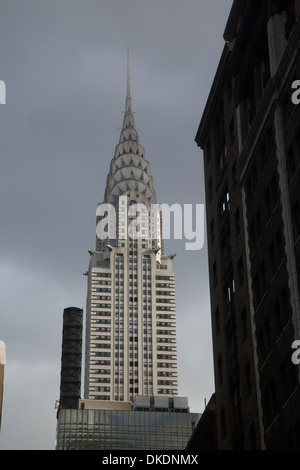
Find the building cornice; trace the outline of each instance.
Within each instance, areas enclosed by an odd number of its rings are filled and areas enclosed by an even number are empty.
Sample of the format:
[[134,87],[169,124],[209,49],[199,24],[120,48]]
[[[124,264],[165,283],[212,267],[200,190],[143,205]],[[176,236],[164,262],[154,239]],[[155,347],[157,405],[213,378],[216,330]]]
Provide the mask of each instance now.
[[223,50],[221,57],[214,80],[208,98],[202,117],[195,139],[196,142],[199,147],[203,148],[208,137],[208,131],[211,122],[216,112],[216,104],[219,98],[220,93],[223,91],[223,79],[227,71],[228,62],[231,52],[229,49],[227,44],[225,44]]
[[282,89],[286,88],[286,83],[292,64],[295,62],[293,57],[297,54],[299,55],[300,47],[299,41],[300,29],[300,17],[298,17],[296,24],[290,37],[283,56],[275,76],[276,77],[270,78],[258,108],[252,124],[244,143],[241,153],[237,162],[237,171],[241,182],[243,181],[244,175],[260,134],[259,129],[262,129],[268,117],[273,106],[277,104]]

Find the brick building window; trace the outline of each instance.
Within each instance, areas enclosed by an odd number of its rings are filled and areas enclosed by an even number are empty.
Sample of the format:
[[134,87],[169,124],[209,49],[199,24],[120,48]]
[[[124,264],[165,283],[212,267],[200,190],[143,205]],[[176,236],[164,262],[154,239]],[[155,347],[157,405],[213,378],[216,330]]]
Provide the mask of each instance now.
[[230,200],[229,193],[227,190],[224,194],[222,199],[220,203],[220,210],[222,219],[226,217],[229,214],[230,210]]
[[211,243],[214,243],[215,239],[215,225],[214,220],[213,218],[210,224],[210,235]]
[[220,331],[220,319],[219,308],[218,306],[215,312],[215,325],[216,335],[219,335]]
[[287,324],[290,318],[290,310],[291,310],[289,298],[288,291],[286,287],[284,287],[281,292],[278,296],[277,300],[275,301],[273,309],[274,313],[275,322],[277,337],[279,337]]
[[285,35],[286,39],[288,39],[292,31],[296,21],[295,7],[295,3],[294,0],[285,0],[286,10],[286,15],[287,17],[285,27]]
[[251,373],[250,367],[250,363],[248,363],[245,369],[246,385],[247,383],[248,398],[250,398],[252,394],[252,387],[251,376],[250,371]]
[[214,262],[213,267],[213,273],[212,271],[213,277],[213,287],[216,288],[217,284],[217,267],[216,262]]
[[241,231],[241,226],[240,213],[239,208],[238,208],[235,213],[235,225],[236,237],[238,237]]
[[246,307],[244,307],[241,313],[242,328],[243,340],[245,341],[248,335],[247,315],[247,312]]
[[238,271],[239,287],[243,287],[242,286],[244,282],[244,271],[243,262],[243,258],[242,255],[239,259],[238,264]]
[[223,372],[222,357],[220,356],[218,360],[218,374],[219,384],[220,386],[223,382]]

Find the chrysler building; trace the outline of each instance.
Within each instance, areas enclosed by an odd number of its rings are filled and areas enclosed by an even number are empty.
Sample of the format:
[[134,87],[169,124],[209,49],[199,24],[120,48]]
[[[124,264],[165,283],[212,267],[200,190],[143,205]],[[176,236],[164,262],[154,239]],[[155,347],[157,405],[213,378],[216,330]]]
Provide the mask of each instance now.
[[[165,255],[162,234],[162,220],[160,210],[152,210],[158,207],[150,165],[147,160],[136,129],[130,90],[130,72],[128,59],[127,82],[127,91],[123,124],[107,178],[103,203],[98,205],[96,221],[98,227],[102,225],[110,228],[103,237],[97,232],[95,251],[90,249],[90,262],[87,274],[88,284],[86,315],[85,383],[84,394],[85,399],[132,401],[136,395],[149,396],[176,396],[178,392],[177,373],[177,355],[174,276],[172,264],[174,255]],[[108,211],[108,206],[114,210]]]

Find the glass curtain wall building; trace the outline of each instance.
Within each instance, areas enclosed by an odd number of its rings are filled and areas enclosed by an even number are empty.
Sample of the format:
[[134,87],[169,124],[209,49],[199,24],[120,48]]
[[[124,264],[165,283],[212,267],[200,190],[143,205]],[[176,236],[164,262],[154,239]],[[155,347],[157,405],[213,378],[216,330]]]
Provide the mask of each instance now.
[[107,450],[145,450],[158,449],[179,450],[185,448],[199,419],[199,415],[194,413],[185,413],[118,410],[81,410],[61,409],[60,415],[57,444],[57,450]]

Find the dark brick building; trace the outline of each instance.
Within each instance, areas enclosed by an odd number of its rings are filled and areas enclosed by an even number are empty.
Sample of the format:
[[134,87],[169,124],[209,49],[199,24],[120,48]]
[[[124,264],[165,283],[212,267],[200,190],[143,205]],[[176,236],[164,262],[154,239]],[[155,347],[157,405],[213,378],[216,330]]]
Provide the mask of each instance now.
[[300,366],[292,362],[292,343],[300,338],[300,106],[292,99],[294,82],[300,79],[300,0],[234,0],[224,33],[225,45],[196,137],[196,143],[203,149],[205,180],[210,283],[215,380],[216,417],[219,449],[300,449]]

